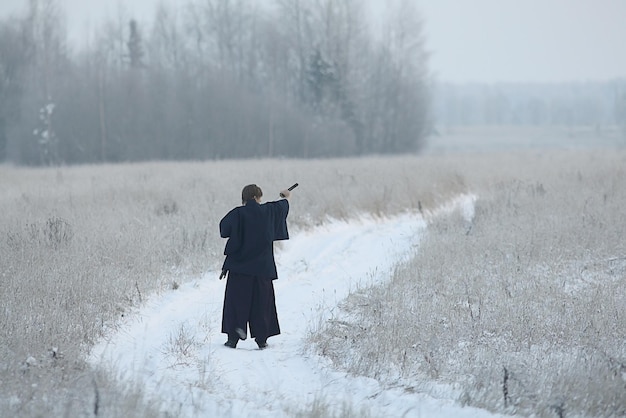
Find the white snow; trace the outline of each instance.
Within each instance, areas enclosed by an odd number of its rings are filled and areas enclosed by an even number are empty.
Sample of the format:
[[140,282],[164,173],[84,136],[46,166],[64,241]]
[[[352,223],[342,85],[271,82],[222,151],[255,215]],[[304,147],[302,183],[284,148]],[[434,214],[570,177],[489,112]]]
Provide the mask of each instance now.
[[[388,219],[365,217],[348,222],[333,221],[310,231],[292,231],[290,240],[277,245],[276,255],[279,278],[275,283],[277,307],[282,334],[268,339],[269,349],[260,351],[252,339],[241,341],[235,350],[222,346],[226,338],[221,332],[221,313],[225,281],[218,280],[218,271],[209,272],[196,281],[154,297],[123,323],[115,333],[94,348],[90,357],[90,363],[110,370],[123,383],[138,385],[153,399],[158,399],[171,415],[189,417],[283,417],[292,416],[317,399],[338,409],[350,404],[355,412],[366,410],[373,416],[400,417],[485,417],[494,415],[479,409],[461,406],[450,399],[436,399],[424,394],[407,392],[400,388],[388,388],[374,379],[352,376],[333,369],[327,360],[304,350],[307,331],[336,314],[337,304],[351,291],[373,282],[381,282],[389,278],[396,264],[413,253],[427,227],[425,220],[419,214],[404,214]],[[456,209],[471,217],[475,196],[463,195],[441,210],[445,213]]]

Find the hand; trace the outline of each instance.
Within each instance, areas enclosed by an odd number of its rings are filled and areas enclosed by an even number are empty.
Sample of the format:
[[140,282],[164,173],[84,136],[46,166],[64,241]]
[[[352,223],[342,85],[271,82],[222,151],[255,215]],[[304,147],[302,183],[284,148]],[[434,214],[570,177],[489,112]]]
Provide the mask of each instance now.
[[288,189],[281,191],[279,194],[281,198],[285,198],[287,199],[289,198],[291,193]]
[[228,271],[226,270],[222,270],[222,271],[219,278],[221,280],[227,276]]

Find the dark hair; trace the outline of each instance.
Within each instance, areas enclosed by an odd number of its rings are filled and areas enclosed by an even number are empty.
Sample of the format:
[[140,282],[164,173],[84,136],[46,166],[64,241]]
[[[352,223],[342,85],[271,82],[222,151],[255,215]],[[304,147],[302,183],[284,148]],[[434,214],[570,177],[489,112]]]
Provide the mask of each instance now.
[[261,188],[259,187],[255,184],[251,184],[245,186],[242,191],[242,203],[246,204],[245,203],[250,200],[255,200],[255,198],[261,198],[263,195]]

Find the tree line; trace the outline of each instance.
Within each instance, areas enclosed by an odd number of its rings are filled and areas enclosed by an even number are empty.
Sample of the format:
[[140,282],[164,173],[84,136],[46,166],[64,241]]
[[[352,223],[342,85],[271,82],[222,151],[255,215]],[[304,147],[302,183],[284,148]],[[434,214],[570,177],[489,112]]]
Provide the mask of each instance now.
[[460,84],[444,83],[436,86],[434,94],[436,99],[432,109],[438,124],[449,126],[495,125],[554,126],[589,126],[593,127],[622,126],[626,135],[626,78],[607,81],[568,82],[556,83],[538,83]]
[[411,1],[399,0],[377,24],[369,17],[365,2],[358,0],[278,0],[264,6],[245,0],[192,0],[178,7],[159,6],[148,25],[122,13],[102,25],[88,44],[78,49],[68,44],[63,10],[57,0],[30,0],[26,15],[0,21],[0,160],[35,165],[174,159],[203,159],[269,157],[298,157],[307,158],[418,151],[430,126],[430,102],[428,64],[420,17]]

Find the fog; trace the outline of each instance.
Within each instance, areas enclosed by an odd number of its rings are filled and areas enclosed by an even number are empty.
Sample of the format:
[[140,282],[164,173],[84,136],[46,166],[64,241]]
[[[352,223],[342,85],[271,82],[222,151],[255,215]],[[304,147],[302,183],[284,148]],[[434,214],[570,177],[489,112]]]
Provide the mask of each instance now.
[[[626,58],[622,45],[626,35],[626,3],[622,0],[530,0],[518,1],[482,0],[463,1],[455,0],[414,0],[424,20],[427,48],[431,53],[431,69],[439,81],[450,82],[545,82],[607,80],[626,76]],[[162,3],[179,7],[187,2],[178,0],[59,0],[67,12],[68,35],[73,42],[79,44],[92,37],[97,27],[107,18],[123,14],[145,24],[151,23],[157,4]],[[0,16],[26,9],[27,0],[3,0],[0,4]],[[375,16],[384,15],[390,4],[401,0],[370,1]],[[272,4],[275,0],[256,0],[254,4]]]
[[623,21],[626,14],[626,2],[619,0],[526,0],[522,1],[476,0],[471,1],[441,0],[434,1],[418,0],[419,7],[424,17],[428,48],[432,51],[431,67],[441,80],[453,82],[527,82],[600,81],[626,76],[626,56],[623,52],[623,41],[626,37],[626,26]]
[[309,158],[423,152],[432,141],[456,127],[506,126],[563,127],[567,136],[581,129],[600,133],[622,147],[626,133],[626,56],[620,49],[626,30],[620,19],[626,15],[626,2],[619,0],[529,0],[525,2],[426,0],[356,1],[207,0],[189,1],[163,0],[107,1],[55,0],[4,0],[0,5],[0,112],[0,159],[25,164],[48,164],[157,159],[283,157]]

